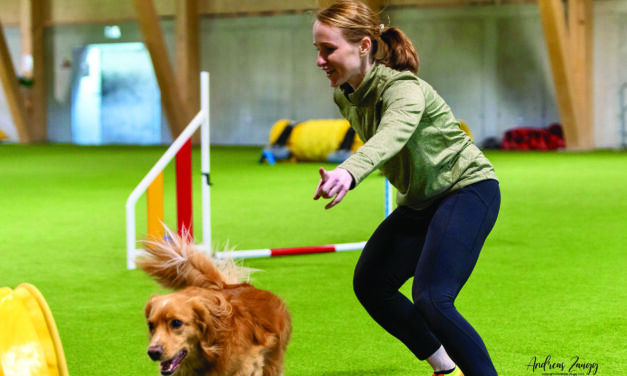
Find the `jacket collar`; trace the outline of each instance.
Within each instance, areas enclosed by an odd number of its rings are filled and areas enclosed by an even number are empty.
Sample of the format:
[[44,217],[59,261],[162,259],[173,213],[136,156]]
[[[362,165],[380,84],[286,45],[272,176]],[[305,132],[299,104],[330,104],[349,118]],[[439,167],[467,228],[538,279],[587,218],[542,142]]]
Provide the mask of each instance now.
[[343,93],[345,97],[351,104],[355,105],[359,105],[367,98],[369,93],[376,87],[377,72],[381,69],[382,65],[375,62],[372,68],[367,73],[357,90],[353,90],[351,86],[347,83],[342,84],[340,88]]

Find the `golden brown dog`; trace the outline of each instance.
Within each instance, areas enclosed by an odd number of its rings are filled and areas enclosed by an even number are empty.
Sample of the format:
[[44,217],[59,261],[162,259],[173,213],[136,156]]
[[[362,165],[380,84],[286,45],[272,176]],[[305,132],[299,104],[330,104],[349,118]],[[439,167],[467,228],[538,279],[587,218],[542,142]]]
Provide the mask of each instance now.
[[138,259],[138,266],[158,281],[163,287],[177,290],[171,294],[153,296],[146,305],[145,314],[150,334],[148,354],[153,361],[160,361],[161,375],[189,376],[193,375],[216,376],[277,376],[283,374],[283,358],[291,333],[290,316],[284,303],[275,295],[268,291],[258,289],[247,283],[237,283],[231,275],[241,270],[233,263],[219,271],[212,260],[182,238],[171,233],[168,241],[145,242],[146,255]]

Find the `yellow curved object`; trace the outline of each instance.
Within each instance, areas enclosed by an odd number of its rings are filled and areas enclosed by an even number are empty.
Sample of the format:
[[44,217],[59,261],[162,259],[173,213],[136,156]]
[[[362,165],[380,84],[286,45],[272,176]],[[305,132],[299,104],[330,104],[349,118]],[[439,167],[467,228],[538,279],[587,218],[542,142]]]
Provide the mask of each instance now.
[[44,298],[36,287],[28,283],[24,283],[12,290],[6,287],[0,288],[0,376],[68,376],[68,372],[65,357],[59,335],[51,312]]
[[[286,144],[292,154],[292,159],[299,161],[326,161],[329,154],[337,151],[351,125],[344,119],[321,119],[319,120],[310,120],[295,124],[294,128],[291,132]],[[277,141],[286,126],[292,123],[288,120],[282,119],[275,123],[270,132],[269,140],[271,144]],[[356,134],[351,149],[354,153],[363,143]]]
[[457,119],[460,125],[460,128],[467,134],[470,139],[470,140],[474,142],[474,139],[471,131],[468,125],[462,120]]
[[287,125],[293,124],[292,123],[292,121],[288,119],[281,119],[274,124],[270,132],[269,137],[269,144],[272,144],[276,142]]

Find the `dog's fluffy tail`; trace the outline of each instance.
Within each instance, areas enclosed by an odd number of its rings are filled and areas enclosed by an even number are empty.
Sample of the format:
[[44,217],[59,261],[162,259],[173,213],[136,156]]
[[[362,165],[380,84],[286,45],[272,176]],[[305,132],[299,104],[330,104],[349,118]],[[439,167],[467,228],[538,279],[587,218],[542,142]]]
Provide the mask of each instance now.
[[202,252],[190,241],[188,236],[179,236],[166,228],[168,236],[166,240],[152,240],[144,241],[144,249],[146,253],[138,258],[137,264],[143,271],[152,276],[162,287],[178,290],[191,286],[207,288],[223,288],[225,284],[232,284],[239,283],[248,277],[250,270],[237,265],[232,260],[228,261],[213,262],[210,257]]

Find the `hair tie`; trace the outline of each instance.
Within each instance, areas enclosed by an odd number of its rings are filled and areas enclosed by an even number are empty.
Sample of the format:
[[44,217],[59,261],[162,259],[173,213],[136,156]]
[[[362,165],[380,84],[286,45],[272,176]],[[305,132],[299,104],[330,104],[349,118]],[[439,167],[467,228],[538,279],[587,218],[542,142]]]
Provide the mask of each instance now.
[[378,25],[380,26],[380,33],[382,34],[384,30],[385,27],[384,24],[383,24]]

